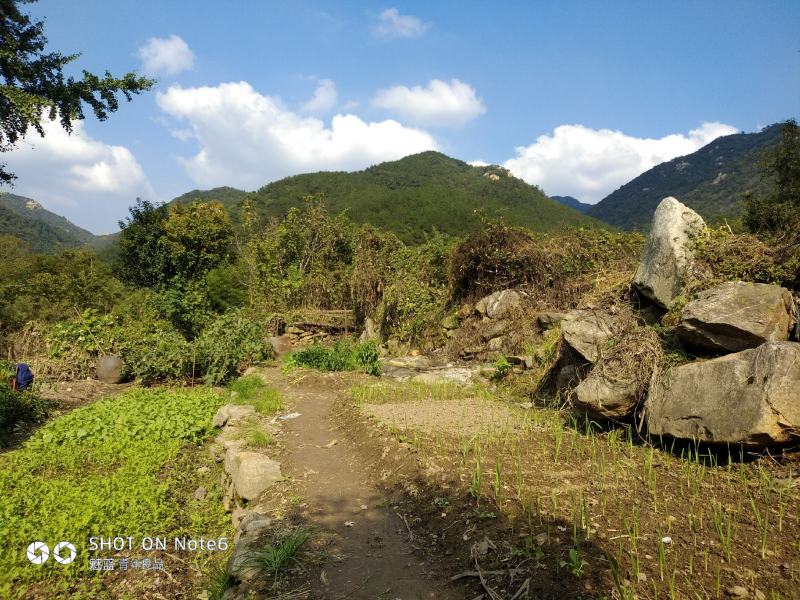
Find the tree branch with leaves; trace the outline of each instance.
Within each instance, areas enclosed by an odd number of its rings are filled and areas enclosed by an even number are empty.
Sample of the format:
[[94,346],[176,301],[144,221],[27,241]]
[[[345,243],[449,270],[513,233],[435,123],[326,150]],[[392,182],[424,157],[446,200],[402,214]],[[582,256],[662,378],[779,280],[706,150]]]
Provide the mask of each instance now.
[[[65,55],[57,51],[49,52],[45,50],[47,44],[43,21],[35,21],[21,10],[22,5],[31,3],[37,0],[0,0],[0,153],[9,151],[32,130],[44,137],[44,123],[57,120],[67,133],[72,133],[74,122],[86,118],[85,105],[89,108],[98,120],[102,121],[119,108],[119,95],[130,101],[134,95],[153,88],[155,81],[130,72],[117,79],[108,71],[101,77],[84,70],[80,78],[64,74],[64,68],[79,58],[80,54]],[[0,185],[12,182],[16,177],[0,162]]]

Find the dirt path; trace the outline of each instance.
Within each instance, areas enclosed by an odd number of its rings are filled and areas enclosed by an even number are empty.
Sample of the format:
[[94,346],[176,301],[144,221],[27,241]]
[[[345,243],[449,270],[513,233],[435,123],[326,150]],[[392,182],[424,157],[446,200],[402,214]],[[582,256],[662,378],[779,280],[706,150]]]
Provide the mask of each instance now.
[[446,599],[455,597],[436,582],[411,547],[404,523],[367,479],[364,464],[356,449],[335,429],[331,413],[335,397],[333,391],[317,391],[319,386],[284,386],[282,388],[300,417],[286,422],[284,438],[286,449],[282,462],[283,469],[299,482],[300,491],[307,505],[305,517],[314,528],[330,536],[333,541],[329,559],[312,574],[312,597],[322,599],[412,600],[433,598]]

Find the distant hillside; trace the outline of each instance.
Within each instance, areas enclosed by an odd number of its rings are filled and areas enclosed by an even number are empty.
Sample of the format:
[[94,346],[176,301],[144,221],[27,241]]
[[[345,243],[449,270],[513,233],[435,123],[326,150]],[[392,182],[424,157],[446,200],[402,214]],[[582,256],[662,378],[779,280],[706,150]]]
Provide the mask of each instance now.
[[585,214],[592,208],[591,204],[584,203],[575,198],[571,196],[550,196],[550,198],[573,209]]
[[218,201],[229,210],[236,211],[236,207],[243,201],[249,192],[226,186],[205,190],[193,190],[173,199],[170,203],[186,204],[197,201]]
[[474,229],[480,222],[481,214],[494,218],[502,216],[509,224],[528,227],[534,230],[549,230],[565,226],[604,226],[598,222],[549,198],[540,190],[511,175],[506,169],[496,166],[475,167],[437,152],[423,152],[397,161],[383,163],[358,172],[320,172],[289,177],[267,185],[251,195],[256,209],[262,216],[284,216],[291,207],[300,205],[308,195],[323,195],[331,212],[344,212],[355,222],[372,224],[395,232],[408,243],[421,242],[429,232],[437,231],[454,235],[462,235]]
[[34,251],[49,253],[57,252],[66,248],[73,248],[93,243],[96,239],[93,234],[75,225],[65,218],[45,209],[37,202],[32,199],[0,191],[0,234],[12,235],[29,243]]
[[737,216],[741,211],[742,199],[746,192],[765,193],[771,182],[762,177],[760,163],[764,150],[776,146],[780,138],[782,124],[775,124],[757,133],[740,133],[718,138],[694,153],[660,164],[627,183],[587,211],[589,215],[623,229],[647,229],[657,204],[666,196],[674,196],[711,221],[727,216]]

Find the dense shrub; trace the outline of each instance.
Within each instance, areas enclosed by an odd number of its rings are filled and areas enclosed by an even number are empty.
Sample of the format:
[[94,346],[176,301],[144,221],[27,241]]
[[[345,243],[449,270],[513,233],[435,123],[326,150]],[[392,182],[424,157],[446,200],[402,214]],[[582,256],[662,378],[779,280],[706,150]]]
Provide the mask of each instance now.
[[265,340],[265,324],[244,311],[232,311],[219,316],[207,326],[197,340],[197,360],[199,368],[205,375],[206,381],[210,383],[218,383],[227,379],[236,372],[250,364],[267,358],[271,353],[271,348]]
[[45,343],[49,358],[57,362],[61,373],[79,377],[89,376],[93,374],[99,356],[107,354],[118,354],[126,364],[127,374],[146,383],[184,378],[191,373],[192,359],[192,345],[167,321],[161,319],[144,304],[133,313],[117,312],[100,316],[96,311],[90,310],[75,318],[58,323],[46,328],[44,333]]
[[380,375],[379,357],[376,344],[371,342],[356,344],[346,340],[340,340],[329,346],[318,344],[293,352],[285,360],[285,367],[290,368],[299,366],[318,369],[325,371],[363,371],[372,375]]
[[325,308],[339,308],[350,305],[349,278],[352,267],[356,228],[343,214],[331,216],[319,199],[309,198],[303,208],[292,207],[283,221],[273,220],[259,233],[252,232],[245,250],[244,262],[250,266],[254,303],[257,307],[268,310],[281,310],[304,307]]
[[640,234],[588,229],[578,229],[542,235],[496,222],[487,222],[481,230],[462,241],[455,249],[450,273],[452,293],[455,300],[475,299],[497,290],[512,287],[525,287],[529,292],[533,301],[540,304],[566,307],[574,304],[602,278],[615,281],[615,274],[633,275],[645,239]]
[[359,237],[350,284],[357,318],[372,317],[376,320],[384,336],[393,335],[402,340],[416,343],[433,342],[440,332],[439,323],[445,311],[449,299],[447,275],[454,241],[441,235],[431,236],[426,242],[417,246],[406,246],[393,234],[365,227]]
[[796,286],[800,267],[800,244],[768,244],[755,235],[747,233],[736,234],[723,227],[708,230],[694,241],[696,265],[693,279],[689,282],[689,293],[698,289],[704,289],[725,281],[734,281],[738,280],[783,285],[791,288]]
[[21,241],[11,236],[0,236],[0,303],[0,334],[18,331],[28,321],[52,322],[76,316],[76,310],[82,311],[90,307],[106,312],[123,296],[124,290],[122,284],[112,276],[110,270],[89,250],[67,250],[56,256],[31,253]]

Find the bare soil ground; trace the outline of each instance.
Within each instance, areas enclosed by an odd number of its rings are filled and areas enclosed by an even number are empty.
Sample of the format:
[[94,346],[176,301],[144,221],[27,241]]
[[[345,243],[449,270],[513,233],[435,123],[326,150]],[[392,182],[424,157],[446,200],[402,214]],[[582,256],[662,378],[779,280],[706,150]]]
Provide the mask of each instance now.
[[332,411],[338,394],[347,387],[348,376],[305,373],[290,383],[276,369],[263,372],[269,383],[283,391],[290,403],[290,410],[299,413],[299,417],[286,421],[282,441],[284,448],[281,459],[283,471],[297,482],[293,489],[302,499],[296,507],[295,519],[315,532],[313,547],[321,558],[313,562],[306,574],[312,598],[327,599],[359,598],[416,600],[439,598],[460,598],[445,587],[424,557],[415,551],[401,512],[370,479],[369,457],[365,457],[343,431],[334,424]]

